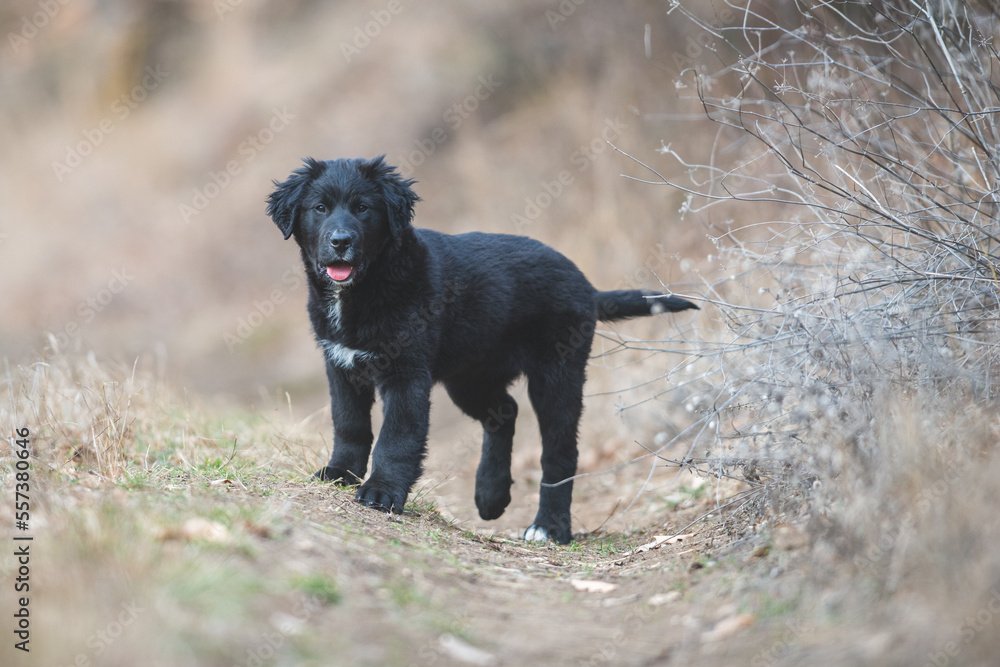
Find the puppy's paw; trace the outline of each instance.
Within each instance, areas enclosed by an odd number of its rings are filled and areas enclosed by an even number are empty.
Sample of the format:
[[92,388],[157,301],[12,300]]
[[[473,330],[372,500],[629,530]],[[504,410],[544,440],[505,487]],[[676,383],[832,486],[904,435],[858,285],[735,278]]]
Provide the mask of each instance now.
[[531,525],[525,532],[523,536],[523,540],[530,542],[546,542],[550,539],[545,528],[534,525]]
[[355,474],[347,470],[340,468],[328,466],[324,466],[312,476],[318,480],[324,482],[331,481],[343,485],[350,486],[358,484],[360,481]]
[[509,475],[502,479],[488,479],[481,476],[477,478],[475,501],[480,517],[485,520],[494,520],[501,516],[511,501],[510,489],[513,482]]
[[357,501],[366,506],[386,512],[402,513],[405,504],[406,494],[402,494],[395,492],[369,480],[359,488],[356,497]]
[[530,542],[539,542],[552,541],[564,545],[569,543],[572,539],[572,535],[569,527],[551,526],[541,525],[537,523],[530,526],[524,533],[523,540]]

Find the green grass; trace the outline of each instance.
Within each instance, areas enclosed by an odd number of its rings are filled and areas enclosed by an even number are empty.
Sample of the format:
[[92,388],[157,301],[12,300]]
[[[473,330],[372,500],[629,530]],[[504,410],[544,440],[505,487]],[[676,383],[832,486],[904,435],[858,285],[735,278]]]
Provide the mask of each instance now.
[[430,601],[410,582],[405,580],[398,579],[389,582],[385,589],[389,594],[390,598],[395,605],[401,609],[405,610],[412,606],[426,607]]
[[334,579],[330,576],[320,573],[309,573],[311,574],[293,576],[290,583],[292,587],[326,605],[334,605],[340,603],[342,595]]

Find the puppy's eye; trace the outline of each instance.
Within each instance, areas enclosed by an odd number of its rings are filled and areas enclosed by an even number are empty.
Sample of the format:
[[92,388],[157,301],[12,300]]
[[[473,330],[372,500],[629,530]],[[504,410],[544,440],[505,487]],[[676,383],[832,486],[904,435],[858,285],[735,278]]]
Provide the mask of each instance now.
[[320,213],[325,213],[327,210],[327,206],[326,208],[325,204],[320,203],[320,204],[315,205],[314,210]]
[[366,212],[369,208],[367,205],[363,204],[359,204],[357,207],[357,211],[358,213],[362,213]]

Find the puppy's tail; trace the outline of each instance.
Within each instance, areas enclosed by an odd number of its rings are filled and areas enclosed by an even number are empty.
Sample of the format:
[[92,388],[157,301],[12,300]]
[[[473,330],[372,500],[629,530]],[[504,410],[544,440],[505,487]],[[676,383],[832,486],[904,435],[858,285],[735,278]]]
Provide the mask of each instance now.
[[646,290],[614,290],[598,292],[596,296],[598,308],[598,320],[606,322],[615,321],[640,316],[670,312],[682,311],[688,309],[699,309],[697,305],[684,299],[674,296]]

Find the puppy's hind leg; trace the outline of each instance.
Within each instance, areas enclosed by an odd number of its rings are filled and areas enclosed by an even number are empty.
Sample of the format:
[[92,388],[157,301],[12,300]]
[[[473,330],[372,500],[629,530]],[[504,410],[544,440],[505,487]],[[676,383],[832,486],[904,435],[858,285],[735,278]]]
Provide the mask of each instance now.
[[[562,357],[543,350],[535,358],[535,362],[527,371],[529,396],[538,419],[542,442],[542,481],[538,511],[534,523],[525,531],[524,538],[529,541],[541,541],[552,540],[560,544],[568,544],[572,538],[571,522],[572,480],[576,473],[578,454],[578,425],[582,413],[585,370],[590,348],[590,339],[582,344],[577,340],[576,348],[566,344],[559,348],[567,353]],[[584,327],[573,327],[574,331],[584,330]]]
[[506,391],[506,382],[484,383],[481,377],[475,380],[462,381],[454,380],[445,384],[451,398],[465,413],[481,422],[483,429],[483,441],[481,459],[477,470],[475,500],[480,516],[485,520],[492,520],[501,516],[511,501],[511,455],[518,407],[516,402]]
[[481,519],[492,520],[501,516],[511,501],[511,487],[513,483],[511,472],[511,460],[515,423],[518,412],[517,404],[511,396],[505,392],[502,398],[483,423],[484,435],[481,460],[477,470],[475,500]]

